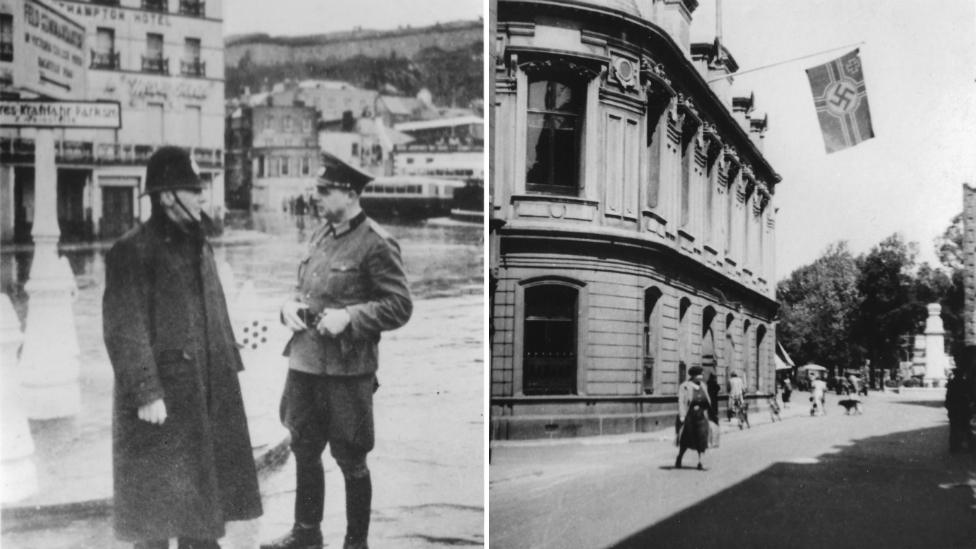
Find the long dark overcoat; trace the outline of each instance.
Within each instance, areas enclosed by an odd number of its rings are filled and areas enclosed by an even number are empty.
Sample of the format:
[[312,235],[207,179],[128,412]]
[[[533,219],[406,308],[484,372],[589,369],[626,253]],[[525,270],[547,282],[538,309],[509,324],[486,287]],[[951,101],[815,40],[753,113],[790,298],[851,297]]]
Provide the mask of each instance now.
[[[106,285],[103,304],[104,337],[115,375],[113,419],[114,493],[115,529],[118,538],[131,541],[170,538],[180,536],[216,540],[224,535],[224,521],[260,517],[261,507],[254,461],[237,374],[242,368],[211,248],[202,238],[192,238],[165,218],[154,218],[124,235],[106,255]],[[137,408],[162,397],[168,414],[162,426],[138,420]]]

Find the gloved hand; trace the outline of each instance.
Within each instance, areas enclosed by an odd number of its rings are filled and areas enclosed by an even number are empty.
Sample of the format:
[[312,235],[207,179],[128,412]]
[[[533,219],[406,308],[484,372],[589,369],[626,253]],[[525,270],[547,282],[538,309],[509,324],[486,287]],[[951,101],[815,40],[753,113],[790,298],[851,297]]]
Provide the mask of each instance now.
[[167,415],[165,403],[162,399],[158,399],[150,403],[139,407],[138,412],[139,419],[153,424],[159,425],[163,424],[166,419]]

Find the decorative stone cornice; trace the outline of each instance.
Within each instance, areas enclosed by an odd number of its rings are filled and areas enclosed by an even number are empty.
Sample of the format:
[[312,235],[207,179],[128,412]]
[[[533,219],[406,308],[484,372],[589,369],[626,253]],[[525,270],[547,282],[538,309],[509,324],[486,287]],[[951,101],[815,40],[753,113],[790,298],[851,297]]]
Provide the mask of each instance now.
[[768,128],[768,114],[762,112],[762,116],[756,117],[751,117],[749,121],[750,123],[750,131],[756,133],[763,134]]
[[732,98],[733,112],[743,112],[747,114],[753,110],[755,101],[754,95],[751,91],[748,96],[737,96]]
[[[703,119],[715,124],[726,142],[736,148],[738,153],[754,165],[765,179],[775,184],[782,180],[764,156],[757,143],[750,139],[749,129],[739,123],[740,113],[730,112],[726,104],[708,83],[706,75],[702,74],[688,57],[687,52],[667,30],[652,21],[626,11],[617,10],[601,3],[578,0],[498,0],[498,22],[515,21],[531,21],[540,16],[552,16],[577,21],[581,29],[597,29],[596,20],[604,21],[595,32],[606,35],[607,44],[626,49],[637,48],[645,52],[654,52],[650,73],[642,72],[642,86],[647,91],[644,76],[652,74],[655,69],[662,74],[666,70],[667,85],[673,89],[693,96]],[[673,6],[680,4],[684,10],[697,8],[698,0],[664,0]],[[576,52],[568,52],[571,57]]]

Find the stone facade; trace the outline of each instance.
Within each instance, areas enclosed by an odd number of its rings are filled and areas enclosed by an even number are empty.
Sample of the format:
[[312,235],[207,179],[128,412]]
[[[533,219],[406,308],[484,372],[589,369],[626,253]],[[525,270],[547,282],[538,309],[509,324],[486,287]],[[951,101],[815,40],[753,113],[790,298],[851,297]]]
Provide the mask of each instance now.
[[[759,150],[767,119],[752,120],[752,98],[732,98],[727,88],[736,64],[721,44],[688,44],[688,26],[697,1],[625,0],[564,1],[498,0],[494,47],[494,113],[491,245],[491,437],[501,439],[578,436],[648,431],[673,426],[677,388],[690,366],[701,365],[724,386],[732,370],[743,376],[753,396],[771,392],[775,381],[774,190],[780,179]],[[709,86],[715,75],[728,77]]]

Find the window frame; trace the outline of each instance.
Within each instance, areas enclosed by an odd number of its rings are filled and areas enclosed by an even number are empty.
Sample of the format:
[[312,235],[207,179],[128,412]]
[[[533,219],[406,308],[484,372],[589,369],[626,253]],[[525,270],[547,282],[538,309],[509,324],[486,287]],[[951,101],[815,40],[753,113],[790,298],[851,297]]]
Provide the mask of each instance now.
[[[520,281],[515,287],[514,336],[513,394],[517,396],[582,396],[586,394],[586,379],[587,365],[585,356],[588,309],[588,288],[586,284],[570,278],[548,276]],[[541,286],[562,286],[576,291],[575,324],[575,390],[571,393],[550,393],[543,395],[533,392],[525,393],[525,326],[526,292]]]
[[[588,83],[584,78],[561,71],[539,71],[527,76],[525,95],[525,150],[521,152],[525,157],[525,188],[526,192],[562,196],[580,196],[583,188],[583,166],[582,157],[587,108],[587,91]],[[539,142],[531,143],[528,136],[532,127],[531,120],[535,117],[542,117],[543,127],[539,134],[540,139],[550,117],[572,118],[574,122],[573,149],[571,157],[576,158],[570,184],[554,184],[557,161],[553,161],[547,172],[547,182],[543,183],[529,181],[529,172],[538,161],[538,155],[533,166],[529,165],[529,148],[536,148]],[[576,112],[565,110],[532,107],[530,95],[533,85],[544,81],[550,85],[561,84],[567,87],[573,95],[572,103],[578,108]],[[557,145],[551,144],[553,159],[562,155],[555,149]]]

